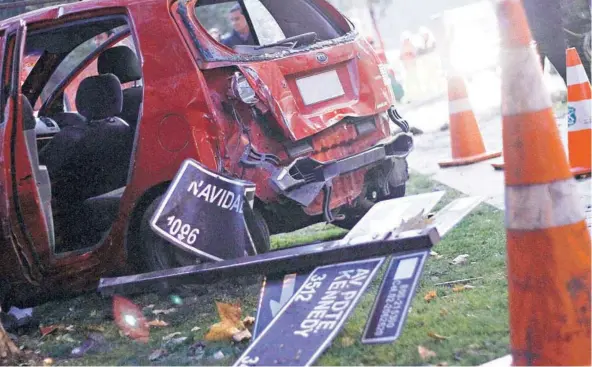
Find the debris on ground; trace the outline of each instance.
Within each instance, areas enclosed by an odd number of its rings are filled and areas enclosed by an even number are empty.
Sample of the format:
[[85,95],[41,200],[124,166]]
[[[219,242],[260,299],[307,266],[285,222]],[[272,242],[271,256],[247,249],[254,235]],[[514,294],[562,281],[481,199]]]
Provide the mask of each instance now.
[[457,293],[466,290],[473,289],[476,287],[469,285],[458,285],[453,288],[453,292]]
[[445,340],[449,338],[445,336],[443,336],[432,331],[430,331],[429,333],[428,331],[428,336],[436,340]]
[[156,319],[149,322],[148,321],[148,325],[154,327],[164,327],[169,326],[169,324],[162,320]]
[[433,299],[437,297],[437,295],[436,291],[430,291],[424,296],[424,300],[427,302],[429,302]]
[[128,299],[116,295],[113,299],[113,315],[116,324],[124,335],[138,341],[145,343],[149,342],[149,326],[140,308]]
[[468,260],[469,255],[468,254],[458,255],[455,259],[452,260],[452,264],[455,265],[461,265],[465,264]]
[[[219,316],[221,321],[211,326],[209,332],[205,335],[205,340],[210,341],[227,341],[234,340],[235,335],[240,334],[243,339],[247,338],[247,334],[241,334],[246,328],[241,318],[242,309],[239,304],[229,304],[218,302],[216,302]],[[251,337],[249,332],[248,338]]]
[[160,348],[155,350],[149,355],[148,359],[151,361],[155,361],[168,354],[168,352],[164,349]]
[[175,308],[171,308],[169,309],[159,310],[161,309],[154,310],[151,312],[155,315],[159,315],[162,314],[167,315],[171,313],[175,312],[178,310]]
[[213,356],[214,359],[216,360],[220,360],[225,358],[225,356],[221,351],[217,351]]
[[425,361],[429,359],[437,356],[438,355],[434,352],[420,345],[419,347],[418,345],[418,353],[420,357],[423,361]]
[[162,339],[163,341],[167,341],[172,339],[176,337],[177,336],[183,334],[180,332],[175,332],[170,334],[169,334],[163,337]]

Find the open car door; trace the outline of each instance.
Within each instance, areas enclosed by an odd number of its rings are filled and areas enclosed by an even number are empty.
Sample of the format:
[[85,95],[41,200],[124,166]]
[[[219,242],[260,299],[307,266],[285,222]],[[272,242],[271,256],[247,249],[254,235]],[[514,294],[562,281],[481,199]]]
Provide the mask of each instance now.
[[9,79],[9,93],[5,107],[6,126],[5,135],[3,141],[5,147],[10,147],[9,152],[10,161],[5,163],[10,168],[6,175],[9,204],[10,225],[12,230],[12,242],[24,272],[32,283],[37,283],[41,278],[51,259],[52,253],[51,249],[54,241],[51,207],[51,192],[48,171],[39,166],[35,130],[36,120],[29,102],[22,93],[20,83],[21,64],[23,55],[27,28],[25,22],[21,21],[8,32],[5,54],[11,55],[5,59],[9,67],[5,68],[5,72],[10,72]]

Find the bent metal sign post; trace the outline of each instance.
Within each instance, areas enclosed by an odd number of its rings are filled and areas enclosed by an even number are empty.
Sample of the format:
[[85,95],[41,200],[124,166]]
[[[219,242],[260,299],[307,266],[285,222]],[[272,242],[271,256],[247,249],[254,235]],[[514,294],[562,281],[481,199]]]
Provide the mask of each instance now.
[[243,205],[252,205],[255,188],[254,184],[244,181],[226,177],[208,170],[194,160],[186,160],[168,189],[163,200],[158,207],[151,221],[151,227],[158,234],[175,245],[200,257],[216,261],[243,257],[248,246],[254,247],[245,222],[243,212]]
[[385,259],[378,258],[318,267],[310,275],[298,291],[242,355],[234,366],[271,366],[276,365],[309,366],[327,348],[351,313]]

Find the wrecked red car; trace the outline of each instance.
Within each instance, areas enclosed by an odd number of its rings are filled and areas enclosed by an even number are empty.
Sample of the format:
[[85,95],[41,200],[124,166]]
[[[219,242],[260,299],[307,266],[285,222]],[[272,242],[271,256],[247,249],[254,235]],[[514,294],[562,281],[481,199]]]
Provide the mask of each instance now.
[[[0,296],[4,304],[27,305],[92,289],[101,276],[131,271],[146,271],[196,263],[196,259],[154,234],[148,221],[184,159],[194,158],[210,170],[256,183],[255,213],[257,225],[267,234],[292,231],[323,220],[349,228],[377,201],[404,195],[408,176],[406,158],[414,145],[406,123],[395,111],[386,66],[350,22],[325,0],[258,0],[230,1],[200,0],[96,0],[46,8],[0,22],[0,103],[2,110],[0,192],[1,245]],[[248,26],[244,44],[231,45],[227,40],[235,36],[240,22]],[[259,252],[269,251],[269,235],[256,244]]]

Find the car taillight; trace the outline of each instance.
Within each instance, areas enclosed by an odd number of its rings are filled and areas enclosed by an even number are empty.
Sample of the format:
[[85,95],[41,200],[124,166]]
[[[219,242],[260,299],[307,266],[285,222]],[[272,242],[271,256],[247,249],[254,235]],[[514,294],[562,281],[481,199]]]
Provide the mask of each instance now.
[[254,91],[243,74],[237,71],[233,76],[231,82],[231,87],[230,92],[233,97],[240,100],[246,104],[252,106],[256,105],[259,101],[255,91]]

